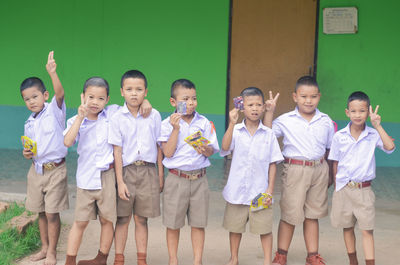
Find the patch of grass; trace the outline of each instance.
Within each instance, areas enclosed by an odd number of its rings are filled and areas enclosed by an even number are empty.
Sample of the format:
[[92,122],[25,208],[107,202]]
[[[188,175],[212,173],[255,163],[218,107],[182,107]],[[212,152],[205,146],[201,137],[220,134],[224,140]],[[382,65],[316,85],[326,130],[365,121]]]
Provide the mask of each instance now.
[[17,216],[21,215],[25,210],[25,207],[22,205],[20,205],[15,202],[10,205],[10,206],[6,211],[0,214],[0,230],[3,228],[6,223],[14,217]]
[[[40,247],[40,234],[37,221],[26,229],[25,233],[19,234],[15,228],[13,229],[10,228],[0,233],[0,265],[7,265],[14,264],[15,260],[24,256],[36,250]],[[5,212],[0,215],[0,227],[4,227],[7,221],[11,220],[15,216],[21,215],[26,209],[22,206],[15,203],[10,206],[10,208]]]

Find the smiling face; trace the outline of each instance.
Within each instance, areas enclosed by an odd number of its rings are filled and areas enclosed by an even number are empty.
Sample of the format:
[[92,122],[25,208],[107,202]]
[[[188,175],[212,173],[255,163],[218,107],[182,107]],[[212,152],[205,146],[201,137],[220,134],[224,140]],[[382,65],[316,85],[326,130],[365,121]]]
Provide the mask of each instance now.
[[297,88],[297,90],[293,95],[293,99],[296,103],[300,114],[306,116],[313,116],[318,105],[320,98],[320,94],[318,88],[319,87],[307,85],[302,85]]
[[35,86],[24,89],[21,93],[22,97],[27,107],[31,112],[38,114],[44,107],[45,102],[48,100],[49,96],[48,90],[43,93]]
[[243,99],[243,103],[244,107],[243,112],[246,119],[251,121],[256,122],[260,120],[261,116],[265,109],[263,100],[261,96],[256,95],[252,95],[250,96],[244,96]]
[[135,108],[135,109],[139,108],[142,103],[144,99],[147,95],[147,91],[144,80],[140,78],[126,78],[123,82],[123,86],[121,89],[121,94],[124,98],[128,108]]
[[91,119],[96,118],[98,114],[99,113],[103,110],[109,99],[109,96],[107,96],[107,91],[105,87],[95,86],[88,86],[85,91],[84,96],[85,104],[87,105],[88,113],[88,118]]
[[188,88],[180,86],[175,89],[175,98],[170,98],[170,102],[173,107],[177,108],[177,106],[178,102],[182,102],[180,101],[186,102],[186,115],[188,116],[193,115],[196,109],[197,105],[197,101],[196,90],[193,88]]
[[348,107],[346,110],[346,114],[350,119],[353,125],[360,126],[364,126],[365,123],[369,115],[369,106],[367,102],[362,100],[354,100],[348,103]]

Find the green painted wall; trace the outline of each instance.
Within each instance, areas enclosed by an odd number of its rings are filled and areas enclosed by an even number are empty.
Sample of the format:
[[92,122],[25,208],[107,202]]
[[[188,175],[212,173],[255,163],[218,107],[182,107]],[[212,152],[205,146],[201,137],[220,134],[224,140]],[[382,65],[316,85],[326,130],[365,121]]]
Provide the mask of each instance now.
[[229,18],[229,0],[206,0],[200,1],[174,0],[168,1],[112,0],[34,1],[23,0],[21,1],[0,1],[0,55],[1,61],[0,68],[2,96],[0,100],[0,105],[23,105],[18,90],[19,86],[23,79],[29,76],[40,76],[50,88],[50,81],[45,70],[47,55],[50,50],[54,50],[59,75],[66,91],[66,99],[68,107],[76,107],[80,102],[79,95],[85,79],[96,74],[107,79],[111,87],[111,103],[122,103],[119,88],[120,77],[128,69],[141,69],[149,79],[149,98],[154,106],[161,111],[170,111],[169,100],[170,84],[176,79],[185,77],[192,80],[198,88],[199,106],[198,110],[203,113],[218,114],[225,114],[226,77]]
[[[398,17],[398,11],[400,7],[400,1],[390,0],[379,2],[372,0],[357,1],[353,0],[320,0],[317,72],[317,78],[322,91],[322,95],[319,108],[330,115],[333,119],[337,121],[340,129],[347,124],[348,119],[345,115],[346,101],[351,92],[359,90],[366,92],[369,96],[373,107],[380,104],[379,113],[382,117],[383,125],[387,132],[395,139],[395,143],[399,148],[400,130],[400,117],[398,107],[398,100],[400,96],[400,66],[399,62],[400,54],[400,39]],[[359,30],[357,34],[327,35],[323,33],[323,17],[322,12],[324,7],[358,7],[358,24]],[[396,150],[391,156],[379,151],[376,154],[377,166],[400,166],[400,152]]]
[[165,117],[173,110],[169,103],[171,82],[179,78],[188,78],[195,83],[199,100],[198,111],[214,121],[220,141],[225,129],[225,113],[229,17],[229,0],[206,0],[200,1],[178,0],[165,1],[117,0],[74,0],[68,1],[52,0],[34,1],[23,0],[19,1],[0,1],[0,59],[0,75],[2,96],[0,98],[0,122],[7,125],[0,129],[0,148],[20,148],[20,136],[23,132],[23,124],[29,114],[20,96],[19,87],[23,79],[30,76],[41,77],[52,94],[51,82],[45,69],[48,51],[54,50],[58,73],[65,89],[69,117],[80,103],[80,94],[85,80],[93,75],[105,77],[110,84],[110,103],[122,104],[123,100],[119,92],[120,78],[125,71],[131,69],[140,69],[148,77],[149,89],[148,98],[152,104]]
[[[398,17],[398,11],[400,7],[400,1],[390,0],[379,2],[372,0],[357,1],[353,0],[320,0],[320,11],[318,47],[317,77],[322,90],[321,107],[335,119],[347,119],[344,112],[347,98],[352,91],[362,90],[370,96],[372,105],[380,104],[379,110],[383,121],[388,122],[399,123],[398,100],[400,96],[400,66],[399,62],[400,54],[400,39]],[[323,20],[322,11],[324,7],[353,7],[358,7],[358,20],[359,30],[357,34],[324,35],[322,24]]]

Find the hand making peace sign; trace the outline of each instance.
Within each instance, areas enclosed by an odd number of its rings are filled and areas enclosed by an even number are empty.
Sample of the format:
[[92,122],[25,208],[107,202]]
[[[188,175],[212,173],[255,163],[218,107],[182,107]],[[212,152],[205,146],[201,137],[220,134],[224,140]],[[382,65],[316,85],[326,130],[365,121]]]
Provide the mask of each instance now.
[[83,118],[87,117],[88,112],[87,103],[87,102],[85,103],[84,95],[85,94],[81,93],[81,104],[78,109],[78,116],[83,119]]
[[381,122],[381,118],[378,114],[379,105],[376,106],[375,111],[373,111],[373,109],[371,105],[369,107],[369,115],[371,123],[375,129],[376,128],[379,127]]
[[280,94],[278,93],[277,93],[274,98],[272,92],[273,91],[269,91],[269,99],[265,101],[265,105],[266,111],[269,111],[274,112],[275,110],[276,104]]

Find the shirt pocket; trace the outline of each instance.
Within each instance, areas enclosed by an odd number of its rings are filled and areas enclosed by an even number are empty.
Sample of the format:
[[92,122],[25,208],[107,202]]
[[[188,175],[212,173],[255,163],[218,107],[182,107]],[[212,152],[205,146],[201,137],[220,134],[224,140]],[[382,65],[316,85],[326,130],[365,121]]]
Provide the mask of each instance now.
[[47,115],[43,117],[40,123],[40,130],[44,133],[42,134],[48,136],[55,133],[57,124],[59,122],[51,115]]

